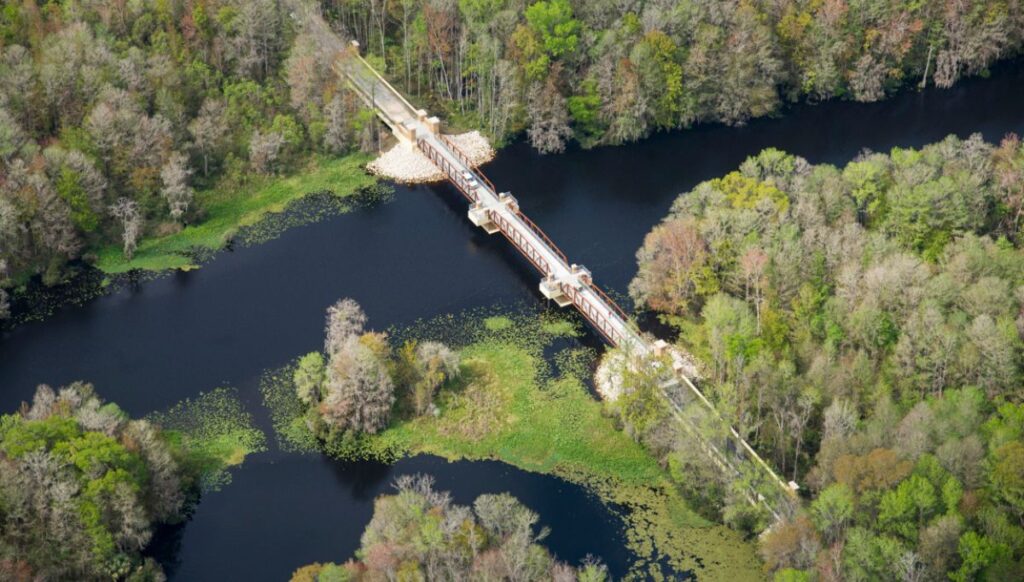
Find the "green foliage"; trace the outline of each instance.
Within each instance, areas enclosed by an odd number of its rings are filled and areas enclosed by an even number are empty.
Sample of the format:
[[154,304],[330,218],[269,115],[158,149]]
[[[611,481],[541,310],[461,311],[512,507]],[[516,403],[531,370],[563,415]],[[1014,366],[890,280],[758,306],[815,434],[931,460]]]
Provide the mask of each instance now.
[[321,391],[326,378],[326,371],[324,359],[320,352],[312,352],[299,359],[293,378],[297,395],[301,401],[307,404],[318,402],[321,397]]
[[774,578],[774,582],[811,582],[812,578],[810,573],[805,571],[788,568],[776,572]]
[[987,579],[983,574],[986,569],[1009,555],[1009,550],[1005,544],[997,543],[988,538],[970,530],[960,538],[958,551],[962,562],[960,567],[957,571],[950,574],[950,579],[954,582],[969,582],[978,578]]
[[0,555],[10,562],[10,556],[17,556],[14,571],[8,563],[5,572],[32,579],[156,579],[163,576],[157,565],[139,554],[151,538],[156,523],[177,521],[184,516],[184,500],[192,479],[175,461],[184,454],[167,436],[145,422],[131,420],[114,404],[103,404],[88,384],[76,383],[56,391],[40,385],[31,405],[26,404],[20,414],[0,416]]
[[62,168],[55,184],[56,192],[69,206],[71,213],[71,218],[74,223],[82,232],[91,233],[95,231],[99,225],[100,219],[90,206],[87,193],[79,182],[79,177],[77,173],[67,168]]
[[541,40],[544,52],[551,58],[557,59],[571,56],[577,49],[581,25],[579,21],[574,18],[572,8],[568,0],[541,0],[529,6],[525,12],[525,19],[531,29]]
[[854,513],[854,496],[852,490],[845,484],[838,483],[829,486],[821,492],[811,505],[811,512],[814,523],[818,530],[833,535],[840,533],[846,524],[852,520]]
[[600,120],[601,97],[597,89],[597,85],[595,79],[587,79],[583,84],[583,92],[579,95],[573,95],[567,99],[567,106],[580,142],[586,144],[594,143],[604,131],[604,127]]
[[785,194],[773,185],[746,176],[738,172],[731,172],[722,178],[713,180],[711,186],[723,194],[734,209],[755,209],[762,200],[770,201],[779,212],[785,212],[789,205],[789,199]]
[[14,458],[19,458],[30,452],[50,450],[58,443],[64,442],[77,437],[82,433],[78,424],[74,419],[56,415],[39,421],[27,421],[17,415],[4,415],[0,421],[0,447],[7,456]]
[[992,483],[995,493],[999,496],[1019,515],[1024,514],[1024,444],[1019,440],[1013,440],[1002,445],[993,452],[991,475]]
[[653,113],[653,121],[659,128],[671,128],[677,126],[681,117],[683,102],[683,69],[679,61],[679,50],[673,40],[663,32],[655,30],[646,34],[643,39],[634,48],[631,58],[636,63],[641,76],[651,88],[650,93],[656,97]]
[[[1015,574],[1024,562],[1024,530],[1009,523],[1024,516],[1024,418],[1018,383],[1022,372],[1020,318],[1024,297],[1014,291],[1024,285],[1024,257],[1006,209],[1016,208],[1003,184],[1024,158],[1015,137],[994,148],[975,135],[963,141],[953,136],[927,147],[863,155],[842,169],[810,164],[772,149],[745,161],[738,171],[700,185],[676,201],[672,214],[647,237],[631,292],[650,307],[673,317],[683,344],[706,365],[705,391],[721,413],[788,477],[811,487],[810,531],[774,533],[761,545],[772,570],[807,570],[812,564],[835,563],[831,548],[841,548],[841,576],[848,580],[895,579],[912,567],[925,579],[982,579]],[[695,278],[680,268],[698,261],[722,283],[719,289],[683,288]],[[682,458],[672,470],[694,469],[694,462]]]
[[873,156],[862,161],[850,162],[843,170],[843,180],[850,184],[852,197],[856,201],[858,209],[864,216],[868,225],[876,223],[885,218],[886,202],[886,194],[891,186],[891,178],[887,160],[882,156]]

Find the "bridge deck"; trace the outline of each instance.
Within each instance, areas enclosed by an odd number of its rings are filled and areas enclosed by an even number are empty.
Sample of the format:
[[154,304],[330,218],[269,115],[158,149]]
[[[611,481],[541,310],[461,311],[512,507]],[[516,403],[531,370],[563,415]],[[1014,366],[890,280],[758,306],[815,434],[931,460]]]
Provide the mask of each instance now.
[[[433,130],[424,113],[415,109],[406,99],[355,52],[347,58],[341,58],[335,64],[336,69],[399,137],[409,140],[441,169],[471,204],[470,218],[490,232],[501,232],[534,266],[542,275],[541,290],[546,296],[560,295],[562,305],[572,304],[612,345],[625,346],[641,357],[656,351],[653,343],[640,334],[623,310],[594,283],[589,272],[570,263],[566,256],[542,230],[520,211],[514,198],[501,192],[477,169],[452,141]],[[741,473],[740,466],[751,464],[759,479],[777,493],[771,501],[753,488],[747,498],[754,504],[762,503],[778,518],[780,507],[794,497],[794,492],[717,412],[711,403],[685,374],[673,374],[660,385],[671,412],[699,442],[708,455],[725,470],[737,475]],[[699,434],[701,422],[692,416],[696,413],[710,418],[721,434],[714,438]]]
[[398,133],[400,128],[415,135],[417,147],[435,163],[470,202],[475,210],[485,215],[541,273],[550,287],[560,291],[614,346],[630,342],[635,350],[646,351],[648,347],[621,308],[593,283],[587,271],[573,268],[562,251],[519,209],[513,198],[501,195],[489,181],[450,140],[432,131],[423,118],[393,87],[360,60],[348,59],[337,66],[389,126]]

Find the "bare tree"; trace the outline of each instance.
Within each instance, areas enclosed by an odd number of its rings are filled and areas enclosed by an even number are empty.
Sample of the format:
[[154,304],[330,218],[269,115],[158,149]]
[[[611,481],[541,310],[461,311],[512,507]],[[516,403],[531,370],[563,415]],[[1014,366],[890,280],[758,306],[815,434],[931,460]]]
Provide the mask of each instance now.
[[194,191],[188,184],[188,178],[192,170],[188,168],[187,159],[185,155],[175,151],[168,159],[161,169],[161,179],[163,186],[161,193],[168,203],[170,214],[175,220],[180,220],[187,211],[193,199]]
[[232,23],[232,34],[229,40],[230,51],[235,63],[236,69],[242,74],[255,79],[265,79],[283,46],[283,39],[280,33],[282,26],[282,8],[277,0],[245,0],[238,2],[238,13]]
[[196,149],[203,158],[203,168],[204,176],[208,176],[210,159],[220,148],[224,137],[228,131],[228,126],[223,102],[208,98],[203,102],[198,115],[190,124],[188,128],[193,140]]
[[419,376],[413,387],[414,404],[417,414],[425,414],[432,404],[435,393],[443,383],[457,376],[459,372],[459,355],[444,344],[439,342],[428,341],[418,345],[416,351],[417,365]]
[[255,130],[252,135],[249,146],[249,158],[251,166],[254,170],[262,174],[269,174],[273,172],[275,162],[277,161],[285,142],[284,136],[280,133],[274,132],[263,134],[259,130]]
[[383,360],[359,336],[349,335],[340,348],[332,354],[326,388],[326,395],[320,408],[324,420],[331,426],[339,429],[374,434],[387,426],[391,408],[395,400],[393,384]]
[[19,154],[24,155],[23,149],[30,148],[34,145],[29,137],[20,126],[17,121],[8,111],[5,107],[0,106],[0,167],[6,166],[11,159]]
[[327,309],[325,335],[325,352],[330,356],[340,351],[349,338],[361,334],[367,321],[367,317],[358,303],[350,298],[345,298],[338,301]]
[[309,112],[313,110],[319,110],[323,103],[324,86],[331,77],[331,72],[329,66],[332,55],[324,55],[316,41],[316,36],[300,32],[295,39],[284,67],[289,90],[291,107],[308,123],[310,117]]
[[885,63],[869,51],[864,53],[857,62],[855,68],[850,75],[850,84],[855,100],[866,102],[876,101],[884,97]]
[[10,307],[8,293],[4,287],[8,282],[8,268],[6,259],[0,256],[0,320],[10,317]]
[[336,94],[325,107],[324,111],[326,127],[323,139],[325,148],[332,153],[343,153],[350,145],[349,116],[342,94]]
[[122,225],[123,252],[125,257],[130,260],[133,258],[142,229],[143,223],[143,218],[140,212],[138,203],[136,201],[123,197],[118,199],[116,203],[110,207],[110,211],[111,215],[120,221]]
[[557,153],[564,151],[566,143],[573,133],[569,125],[569,117],[565,99],[559,92],[552,73],[543,85],[535,85],[530,92],[527,107],[527,114],[530,124],[527,132],[531,145],[542,154]]

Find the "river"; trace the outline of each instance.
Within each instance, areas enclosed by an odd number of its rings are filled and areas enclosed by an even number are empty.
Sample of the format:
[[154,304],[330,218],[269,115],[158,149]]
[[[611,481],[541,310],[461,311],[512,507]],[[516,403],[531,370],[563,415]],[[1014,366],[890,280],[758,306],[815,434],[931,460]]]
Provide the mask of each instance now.
[[[138,416],[219,386],[235,386],[249,409],[266,425],[257,388],[260,373],[322,345],[324,309],[339,297],[353,297],[365,308],[372,328],[379,329],[467,309],[540,301],[536,275],[500,236],[486,236],[465,219],[465,204],[450,186],[398,187],[394,201],[290,230],[268,243],[221,253],[198,271],[175,273],[60,311],[42,322],[22,325],[0,339],[0,410],[11,411],[41,382],[57,385],[80,379],[95,383],[100,394]],[[845,163],[865,148],[883,151],[895,146],[920,146],[954,133],[963,137],[977,131],[993,142],[1009,132],[1024,133],[1024,62],[995,67],[989,79],[968,79],[952,89],[904,93],[875,105],[840,102],[790,107],[781,118],[756,120],[739,129],[713,125],[658,135],[637,144],[539,157],[521,142],[505,149],[484,170],[501,189],[514,192],[523,208],[575,261],[592,269],[596,282],[622,295],[635,271],[635,253],[647,231],[665,215],[677,194],[736,168],[747,157],[770,145],[803,156],[813,163]],[[561,558],[576,562],[588,553],[604,556],[615,575],[623,574],[630,558],[618,542],[620,523],[587,492],[556,479],[520,472],[499,463],[451,463],[431,458],[410,459],[391,466],[339,463],[316,456],[298,456],[272,451],[251,457],[224,490],[205,497],[190,523],[162,536],[157,550],[173,578],[183,580],[283,580],[296,567],[312,561],[342,561],[352,554],[372,510],[372,500],[401,472],[429,472],[462,503],[483,492],[510,491],[528,503],[554,531],[546,543]]]

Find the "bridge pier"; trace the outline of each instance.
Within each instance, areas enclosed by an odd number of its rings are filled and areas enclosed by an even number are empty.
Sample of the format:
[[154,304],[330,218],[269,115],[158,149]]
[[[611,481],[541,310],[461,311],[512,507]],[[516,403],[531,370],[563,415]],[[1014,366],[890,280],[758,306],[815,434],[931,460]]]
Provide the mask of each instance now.
[[[550,275],[546,276],[540,283],[540,292],[548,299],[553,301],[561,307],[565,307],[573,303],[573,297],[579,290],[592,284],[592,276],[590,270],[581,265],[571,264],[569,276],[558,279]],[[566,291],[567,286],[572,288],[572,294]]]
[[555,302],[560,307],[565,307],[572,304],[572,299],[563,291],[563,282],[551,276],[546,276],[540,283],[539,288],[544,297]]
[[493,234],[500,231],[499,226],[495,223],[491,217],[490,212],[480,201],[472,204],[468,212],[468,216],[471,222],[476,226],[483,228],[489,234]]

